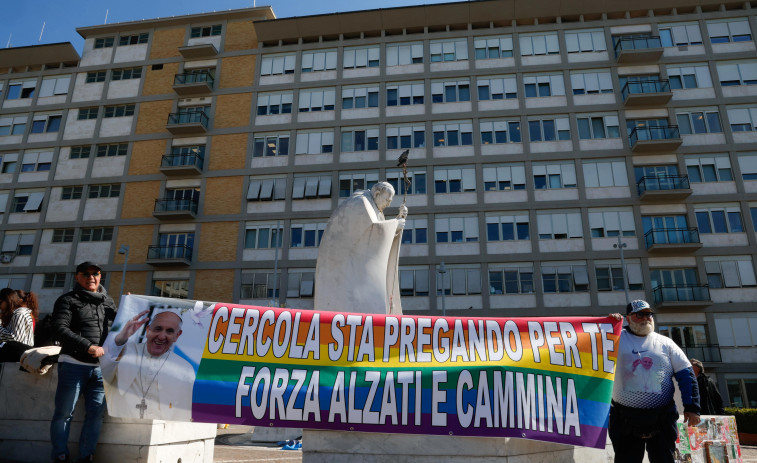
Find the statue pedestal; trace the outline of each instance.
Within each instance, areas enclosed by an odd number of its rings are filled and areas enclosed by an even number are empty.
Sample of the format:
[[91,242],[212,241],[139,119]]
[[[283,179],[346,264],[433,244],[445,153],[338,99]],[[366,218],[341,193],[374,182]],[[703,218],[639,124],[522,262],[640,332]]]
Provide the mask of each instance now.
[[401,462],[428,463],[569,463],[577,462],[588,463],[606,463],[613,460],[608,459],[608,452],[604,449],[594,449],[522,439],[506,438],[487,438],[351,432],[325,431],[305,429],[303,435],[303,463],[351,463],[356,461],[375,463],[397,463]]
[[[31,462],[50,462],[51,446],[49,428],[54,409],[54,400],[57,383],[57,366],[53,367],[46,375],[40,376],[20,371],[18,363],[5,363],[0,366],[0,422],[0,453],[3,459]],[[130,420],[110,417],[106,413],[95,457],[97,461],[114,461],[134,463],[168,461],[187,461],[212,463],[216,428],[216,424],[162,421],[154,420]],[[73,419],[69,440],[69,449],[72,459],[78,458],[78,440],[84,415],[83,399],[79,399]]]

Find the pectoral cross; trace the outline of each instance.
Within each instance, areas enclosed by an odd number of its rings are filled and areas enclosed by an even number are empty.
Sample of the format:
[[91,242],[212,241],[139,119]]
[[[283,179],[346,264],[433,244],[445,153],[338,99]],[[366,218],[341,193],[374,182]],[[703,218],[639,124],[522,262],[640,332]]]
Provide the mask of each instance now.
[[140,419],[143,419],[144,417],[144,413],[147,407],[146,403],[144,398],[142,398],[141,403],[136,405],[135,408],[139,409],[140,411]]

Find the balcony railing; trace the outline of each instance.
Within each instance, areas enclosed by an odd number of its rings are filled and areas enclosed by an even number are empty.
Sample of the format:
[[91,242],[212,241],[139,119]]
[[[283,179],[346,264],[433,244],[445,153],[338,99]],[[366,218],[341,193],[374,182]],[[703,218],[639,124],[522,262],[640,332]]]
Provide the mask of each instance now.
[[199,83],[208,83],[212,87],[214,83],[214,78],[212,74],[208,71],[202,71],[198,72],[192,72],[180,74],[175,74],[174,85],[183,85]]
[[719,345],[715,344],[709,345],[698,345],[683,347],[682,348],[687,358],[695,358],[704,362],[722,362],[721,354]]
[[194,153],[190,153],[186,154],[170,154],[162,156],[160,169],[165,173],[189,174],[194,173],[200,173],[202,170],[204,161],[201,155]]
[[196,214],[198,209],[198,202],[193,199],[157,199],[155,202],[154,212],[190,212]]
[[187,264],[191,263],[193,248],[185,245],[152,245],[148,247],[148,255],[147,257],[148,263],[182,263]]
[[203,133],[206,132],[209,124],[209,119],[205,112],[200,110],[189,111],[169,114],[167,122],[167,129],[173,133],[178,135],[187,134]]
[[629,142],[633,151],[659,151],[663,150],[674,149],[681,145],[682,141],[679,131],[678,126],[642,126],[638,127],[634,127],[629,136]]
[[619,62],[638,62],[653,61],[659,59],[663,52],[662,44],[659,36],[639,35],[623,36],[614,38],[615,42],[614,51]]
[[655,80],[628,80],[621,90],[624,101],[627,106],[640,105],[659,105],[666,104],[672,97],[670,85],[668,80],[657,79]]
[[685,244],[700,243],[699,236],[697,228],[653,228],[644,234],[646,247],[649,248],[654,245],[666,244],[671,245]]
[[696,284],[682,284],[680,285],[660,285],[653,289],[653,298],[655,305],[666,303],[687,302],[707,302],[711,301],[708,285]]
[[645,192],[656,191],[665,191],[686,190],[690,189],[690,185],[688,176],[674,175],[657,175],[655,176],[643,176],[637,183],[637,189],[640,196]]

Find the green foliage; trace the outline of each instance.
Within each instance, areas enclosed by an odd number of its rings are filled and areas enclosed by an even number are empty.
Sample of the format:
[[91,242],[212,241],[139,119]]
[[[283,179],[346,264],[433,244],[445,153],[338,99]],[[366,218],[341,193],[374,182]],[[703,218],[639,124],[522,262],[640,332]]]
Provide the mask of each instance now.
[[741,408],[727,407],[725,410],[726,415],[734,415],[736,419],[738,432],[745,433],[757,434],[757,409],[751,408]]

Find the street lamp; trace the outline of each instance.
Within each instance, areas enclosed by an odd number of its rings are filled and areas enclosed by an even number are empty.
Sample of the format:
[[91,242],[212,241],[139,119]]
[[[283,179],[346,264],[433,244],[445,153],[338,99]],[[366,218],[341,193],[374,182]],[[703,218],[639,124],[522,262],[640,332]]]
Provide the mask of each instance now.
[[446,316],[446,306],[445,289],[444,284],[445,274],[447,273],[447,269],[444,263],[442,261],[437,269],[438,274],[441,275],[441,283],[442,305],[442,316]]
[[[624,254],[623,249],[627,247],[627,245],[625,242],[621,242],[621,237],[618,233],[617,239],[618,243],[613,244],[613,248],[621,250],[620,251],[621,266],[623,278],[623,288],[626,301],[627,305],[629,301],[627,282],[626,268],[624,260]],[[612,280],[612,274],[610,274],[611,282]]]
[[128,245],[122,244],[118,250],[118,254],[124,254],[124,260],[122,274],[120,291],[119,295],[123,295],[124,291],[126,271],[127,269],[128,257],[130,248]]

